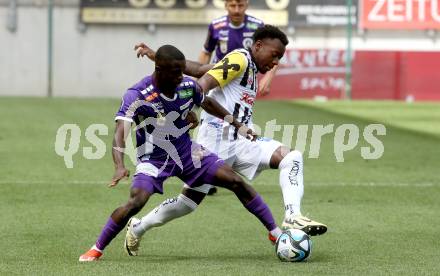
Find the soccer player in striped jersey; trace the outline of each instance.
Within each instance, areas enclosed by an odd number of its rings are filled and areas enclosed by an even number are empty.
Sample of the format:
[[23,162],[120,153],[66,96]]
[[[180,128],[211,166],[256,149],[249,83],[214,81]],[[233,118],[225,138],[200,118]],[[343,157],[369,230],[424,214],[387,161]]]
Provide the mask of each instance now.
[[[212,60],[214,63],[219,61],[227,54],[233,50],[242,48],[249,49],[252,45],[252,37],[256,29],[260,28],[264,25],[263,21],[245,13],[250,5],[248,0],[225,0],[225,8],[228,14],[212,21],[209,26],[207,37],[202,50],[199,56],[199,62],[202,64],[207,64]],[[265,95],[269,94],[271,81],[275,74],[277,65],[274,68],[265,74],[265,76],[259,81],[259,92],[261,95]],[[214,53],[214,57],[212,57],[213,51]]]
[[[209,24],[207,37],[202,50],[199,56],[199,62],[202,64],[208,64],[211,60],[215,63],[219,61],[227,54],[234,50],[243,48],[247,49],[252,46],[252,37],[256,29],[264,26],[263,21],[245,13],[250,5],[248,0],[225,0],[225,8],[228,14],[214,20]],[[263,96],[268,94],[270,91],[270,85],[276,71],[276,65],[273,69],[266,73],[259,83],[259,94]],[[208,195],[216,193],[218,188],[212,187],[209,192]]]
[[[303,160],[301,152],[290,149],[279,142],[268,138],[262,137],[253,142],[238,135],[236,130],[231,128],[222,120],[202,112],[202,120],[196,141],[217,154],[237,172],[251,180],[255,178],[261,171],[269,168],[280,170],[279,183],[282,191],[285,209],[285,216],[282,224],[282,228],[293,228],[300,229],[311,235],[317,235],[324,234],[327,230],[327,226],[303,216],[300,209],[304,186],[303,181]],[[229,112],[243,124],[252,129],[252,110],[258,88],[256,77],[257,72],[265,73],[272,69],[277,64],[284,54],[288,41],[284,33],[274,26],[266,25],[255,32],[252,46],[249,50],[239,49],[228,54],[197,81],[215,83],[217,87],[209,92],[209,96],[213,97]],[[149,229],[162,225],[171,220],[191,213],[202,201],[211,186],[206,184],[198,187],[190,187],[185,184],[181,195],[174,200],[168,199],[162,204],[141,219],[132,218],[129,224],[126,235],[126,249],[129,255],[137,255],[141,237]],[[195,77],[200,77],[207,65],[203,66],[187,60],[185,73]],[[138,44],[138,55],[147,56],[154,61],[154,52],[144,44]],[[178,199],[182,195],[186,197],[186,201]],[[275,241],[274,237],[269,236],[270,241]]]

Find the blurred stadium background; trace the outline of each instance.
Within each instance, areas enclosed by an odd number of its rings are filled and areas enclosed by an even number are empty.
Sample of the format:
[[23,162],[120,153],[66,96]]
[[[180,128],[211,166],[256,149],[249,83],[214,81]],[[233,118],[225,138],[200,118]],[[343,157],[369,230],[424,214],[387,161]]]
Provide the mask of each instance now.
[[[207,31],[207,25],[212,19],[225,14],[223,1],[191,0],[185,1],[163,0],[0,0],[0,13],[3,25],[0,29],[0,38],[3,50],[0,54],[0,95],[57,96],[106,96],[119,97],[128,85],[135,82],[152,69],[152,64],[146,61],[140,62],[136,59],[132,50],[135,43],[144,41],[155,47],[168,43],[179,47],[189,59],[196,59],[202,47]],[[319,94],[330,98],[417,100],[439,100],[440,85],[436,80],[440,63],[440,9],[438,1],[359,0],[301,0],[297,1],[281,0],[252,0],[248,13],[284,28],[291,42],[275,81],[271,98],[312,98]]]
[[[113,172],[110,150],[113,130],[113,116],[125,89],[153,70],[152,62],[136,59],[133,46],[142,40],[155,48],[166,43],[176,45],[189,59],[196,59],[204,43],[208,21],[226,13],[220,0],[0,0],[0,109],[2,113],[0,140],[0,214],[0,274],[57,274],[210,274],[256,275],[279,274],[372,275],[390,274],[407,275],[438,275],[439,224],[440,110],[440,0],[250,0],[249,13],[281,27],[289,36],[291,43],[272,86],[270,95],[256,102],[255,122],[262,125],[275,118],[280,125],[331,125],[354,124],[362,130],[367,124],[380,123],[386,125],[387,135],[378,137],[385,146],[384,156],[376,160],[364,160],[360,153],[362,146],[368,146],[361,135],[359,145],[345,153],[345,163],[336,163],[333,135],[323,136],[319,159],[309,155],[310,134],[305,151],[305,195],[302,206],[305,213],[328,224],[329,234],[313,239],[315,248],[308,264],[279,264],[258,221],[249,216],[232,194],[223,191],[203,204],[195,214],[151,233],[145,239],[141,257],[132,259],[124,255],[121,235],[109,246],[102,262],[91,266],[77,264],[78,256],[93,242],[109,212],[127,199],[127,181],[111,191],[105,188]],[[67,169],[62,158],[55,153],[55,137],[59,127],[67,123],[77,124],[82,130],[79,146],[73,157],[74,169]],[[283,215],[276,171],[266,171],[253,184],[269,204],[279,222]],[[108,127],[108,133],[99,133],[107,148],[102,160],[90,160],[83,157],[83,149],[96,149],[85,137],[85,128],[98,123]],[[179,192],[181,183],[173,178],[166,186],[166,195],[154,197],[142,213]],[[278,131],[276,139],[283,139]]]

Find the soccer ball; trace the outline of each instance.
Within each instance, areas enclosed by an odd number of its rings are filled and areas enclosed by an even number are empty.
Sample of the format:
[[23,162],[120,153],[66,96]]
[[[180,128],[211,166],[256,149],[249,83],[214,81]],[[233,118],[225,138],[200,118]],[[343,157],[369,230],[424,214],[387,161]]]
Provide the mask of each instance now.
[[288,262],[300,262],[306,260],[310,256],[312,248],[312,242],[310,238],[306,233],[301,230],[297,229],[289,229],[284,231],[278,239],[275,247],[277,256],[281,261]]

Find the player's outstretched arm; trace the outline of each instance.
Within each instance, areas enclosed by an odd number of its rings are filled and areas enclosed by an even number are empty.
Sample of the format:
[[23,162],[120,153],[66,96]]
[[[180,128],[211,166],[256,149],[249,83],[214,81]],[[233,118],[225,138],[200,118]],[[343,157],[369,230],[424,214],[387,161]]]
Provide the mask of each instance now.
[[114,137],[113,142],[112,152],[113,160],[115,168],[115,172],[111,182],[108,187],[116,186],[121,179],[129,177],[129,171],[125,167],[124,162],[124,158],[125,140],[129,132],[129,128],[130,126],[128,122],[121,120],[117,120]]
[[184,74],[197,78],[199,78],[201,77],[207,72],[214,67],[214,64],[202,64],[194,61],[186,60],[186,64],[184,72]]
[[152,61],[154,62],[155,60],[155,51],[153,50],[144,43],[142,42],[135,45],[134,49],[138,58],[146,56]]
[[[199,78],[202,76],[211,69],[214,65],[215,64],[202,64],[194,61],[186,60],[186,66],[184,72],[184,74],[194,77]],[[138,43],[140,44],[136,44],[134,49],[137,53],[137,58],[147,56],[151,61],[155,61],[155,54],[157,53],[144,43]]]

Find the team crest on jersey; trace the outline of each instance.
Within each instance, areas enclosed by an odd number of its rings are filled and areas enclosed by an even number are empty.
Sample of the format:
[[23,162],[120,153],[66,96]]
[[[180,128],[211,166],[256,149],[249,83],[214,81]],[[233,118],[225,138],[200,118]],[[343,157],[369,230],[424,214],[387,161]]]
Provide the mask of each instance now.
[[252,38],[247,38],[243,39],[243,47],[246,49],[250,48],[252,46],[253,40]]
[[182,90],[178,92],[179,98],[182,99],[191,98],[193,95],[193,89],[184,89],[186,90]]

